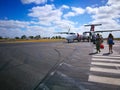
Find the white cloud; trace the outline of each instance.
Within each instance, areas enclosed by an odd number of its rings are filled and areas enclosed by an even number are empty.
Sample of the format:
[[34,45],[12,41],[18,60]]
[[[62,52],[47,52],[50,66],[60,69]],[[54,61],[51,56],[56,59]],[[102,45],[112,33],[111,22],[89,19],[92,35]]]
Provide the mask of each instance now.
[[64,15],[64,18],[72,17],[82,14],[84,14],[85,10],[81,8],[73,7],[71,7],[72,9],[73,10]]
[[[90,14],[93,19],[94,20],[88,23],[100,23],[103,25],[100,27],[96,27],[96,30],[110,30],[119,29],[120,27],[120,11],[119,13],[120,7],[120,3],[119,5],[120,1],[120,0],[108,0],[108,1],[105,6],[95,7],[97,8],[90,7],[86,7],[86,12],[87,10],[88,14]],[[115,32],[114,33],[116,37],[120,37],[119,33]],[[108,33],[103,34],[104,36],[105,37],[106,37]]]
[[62,9],[69,9],[70,7],[66,5],[62,5],[61,8]]
[[115,4],[119,4],[120,2],[120,0],[108,0],[107,4],[110,5]]
[[72,17],[76,15],[75,14],[74,12],[68,12],[68,13],[64,15],[64,18]]
[[65,29],[71,26],[74,26],[75,23],[71,21],[67,20],[59,20],[61,21],[56,21],[55,24],[59,27],[57,28],[61,27]]
[[66,31],[68,30],[68,26],[70,25],[74,25],[74,23],[70,21],[66,20],[62,20],[54,21],[54,25],[55,24],[53,27],[52,25],[48,27],[41,26],[41,22],[36,22],[32,21],[28,22],[26,21],[10,20],[0,20],[0,36],[7,37],[13,37],[13,38],[17,36],[21,37],[23,35],[29,36],[32,35],[32,36],[41,35],[43,37],[49,37],[53,36],[55,31],[57,30],[55,29],[62,31]]
[[23,22],[16,20],[0,20],[0,27],[11,29],[12,28],[27,28],[25,27],[29,25],[29,23],[27,22]]
[[22,3],[25,4],[35,3],[36,4],[44,4],[48,1],[46,0],[21,0]]
[[[34,21],[28,21],[30,22],[26,21],[12,20],[0,20],[0,36],[7,36],[12,37],[25,35],[29,36],[30,35],[38,35],[38,34],[42,36],[51,36],[54,34],[51,34],[57,30],[63,31],[67,31],[69,29],[66,27],[70,26],[74,26],[74,22],[68,20],[64,20],[61,18],[63,14],[62,10],[70,8],[68,6],[64,5],[57,9],[56,8],[54,5],[44,5],[46,6],[43,6],[39,7],[41,6],[33,7],[34,8],[30,9],[30,13],[28,13],[28,17],[29,16],[33,18],[32,20]],[[35,21],[34,19],[35,17]]]
[[[24,32],[26,32],[26,28],[30,26],[28,25],[31,23],[22,21],[14,20],[0,20],[0,36],[8,37],[12,37],[19,36],[25,34]],[[24,29],[24,30],[23,31],[23,29]]]
[[47,5],[40,7],[41,6],[34,7],[30,10],[31,12],[27,15],[37,19],[41,22],[42,22],[46,23],[43,25],[49,25],[49,24],[54,22],[55,21],[61,20],[61,17],[63,13],[62,13],[60,9],[56,9],[54,5]]
[[[25,21],[13,20],[0,20],[0,36],[9,36],[11,37],[24,35],[24,34],[29,36],[30,35],[37,35],[39,34],[43,36],[48,36],[52,35],[52,32],[59,31],[67,31],[69,26],[71,27],[71,31],[76,32],[80,31],[81,33],[83,29],[88,31],[88,27],[86,30],[86,28],[82,26],[78,27],[82,29],[81,30],[75,27],[76,23],[72,21],[69,20],[69,17],[73,17],[73,18],[82,14],[86,14],[86,12],[91,16],[93,20],[90,22],[88,23],[101,23],[102,25],[101,27],[97,27],[95,28],[101,30],[108,29],[116,29],[120,28],[120,11],[119,13],[120,7],[120,0],[108,0],[108,2],[105,6],[95,7],[86,7],[86,9],[85,9],[78,7],[72,7],[65,5],[60,6],[62,7],[56,8],[54,4],[50,5],[38,6],[34,7],[29,10],[28,16],[32,18],[33,21],[28,21],[30,22]],[[21,1],[25,4],[33,3],[38,4],[45,3],[48,1],[46,0],[23,0]],[[64,12],[64,10],[70,12]],[[79,24],[79,21],[75,21],[78,22]],[[62,18],[63,16],[64,18],[64,19]],[[65,13],[67,14],[64,14]]]
[[108,5],[94,8],[90,7],[87,7],[86,9],[89,14],[91,14],[93,19],[94,19],[93,22],[100,22],[106,24],[110,23],[108,24],[112,25],[116,25],[120,24],[118,23],[120,16],[120,11],[119,13],[120,7],[120,5],[116,5],[118,6],[114,5],[117,3],[115,3],[111,0],[110,0],[107,2],[111,4],[112,5]]
[[53,30],[54,32],[54,27],[50,28],[52,27],[44,27],[40,26],[40,23],[38,22],[32,22],[34,21],[28,22],[20,21],[16,20],[18,21],[12,20],[0,20],[0,36],[7,37],[12,37],[13,38],[17,36],[21,37],[23,35],[29,36],[32,35],[32,36],[41,35],[42,37],[47,36],[45,37],[49,36],[48,37],[52,36]]
[[85,10],[81,8],[72,7],[72,9],[75,13],[77,15],[84,14]]

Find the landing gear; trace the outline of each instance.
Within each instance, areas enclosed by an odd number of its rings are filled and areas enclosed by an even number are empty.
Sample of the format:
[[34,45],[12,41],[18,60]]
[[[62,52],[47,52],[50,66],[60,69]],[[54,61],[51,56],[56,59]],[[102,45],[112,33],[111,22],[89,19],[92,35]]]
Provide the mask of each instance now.
[[75,41],[71,39],[67,39],[67,42],[70,43],[71,43]]

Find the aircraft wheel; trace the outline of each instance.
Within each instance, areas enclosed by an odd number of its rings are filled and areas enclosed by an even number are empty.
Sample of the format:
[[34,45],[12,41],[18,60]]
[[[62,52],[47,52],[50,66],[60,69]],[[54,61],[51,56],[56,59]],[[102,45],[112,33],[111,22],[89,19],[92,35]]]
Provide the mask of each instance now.
[[74,42],[75,41],[70,39],[66,41],[68,41],[68,43]]
[[67,40],[68,43],[70,43],[70,40]]

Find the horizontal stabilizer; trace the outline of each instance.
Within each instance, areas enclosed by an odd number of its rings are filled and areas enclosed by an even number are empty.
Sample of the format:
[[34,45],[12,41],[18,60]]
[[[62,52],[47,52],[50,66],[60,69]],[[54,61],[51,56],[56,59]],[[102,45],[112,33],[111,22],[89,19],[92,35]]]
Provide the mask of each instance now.
[[99,26],[103,24],[89,24],[87,25],[83,25],[86,26]]

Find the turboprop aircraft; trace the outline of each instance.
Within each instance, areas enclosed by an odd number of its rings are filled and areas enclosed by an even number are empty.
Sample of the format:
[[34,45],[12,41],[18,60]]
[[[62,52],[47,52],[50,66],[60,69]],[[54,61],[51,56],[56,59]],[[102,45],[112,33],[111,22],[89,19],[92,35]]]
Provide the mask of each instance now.
[[[69,26],[68,32],[57,32],[57,34],[67,34],[67,35],[66,39],[68,43],[73,42],[76,40],[79,42],[82,41],[89,41],[87,42],[91,41],[91,42],[95,41],[96,32],[97,33],[108,32],[119,31],[120,31],[120,30],[103,30],[95,31],[95,26],[99,26],[103,24],[89,24],[87,25],[83,25],[86,26],[90,26],[90,28],[91,26],[90,31],[87,31],[83,32],[83,34],[76,33],[72,32],[70,32],[70,28]],[[88,36],[88,34],[89,34],[89,35]]]
[[78,33],[70,32],[70,28],[69,26],[68,32],[57,32],[57,34],[67,34],[67,35],[66,39],[68,43],[74,42],[76,39],[79,43],[82,39],[83,41],[86,40],[88,41],[89,39],[89,35],[86,34],[88,33],[83,33],[83,35]]
[[58,32],[55,34],[67,34],[67,36],[65,37],[68,43],[73,42],[75,41],[73,40],[77,40],[78,42],[82,39],[80,39],[80,36],[77,32],[77,34],[73,32],[70,32],[70,28],[69,27],[68,32]]
[[85,33],[89,33],[89,35],[91,42],[93,42],[95,38],[96,33],[108,32],[119,31],[120,31],[120,30],[101,30],[95,31],[95,26],[99,26],[103,24],[89,24],[87,25],[83,25],[86,26],[90,26],[90,28],[91,26],[90,31],[82,32]]

